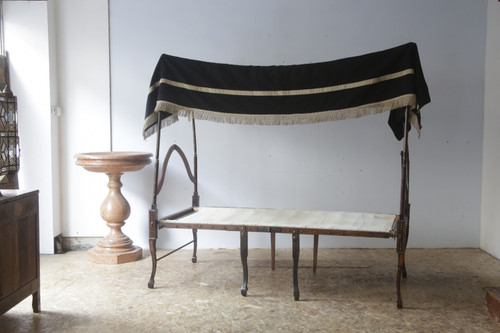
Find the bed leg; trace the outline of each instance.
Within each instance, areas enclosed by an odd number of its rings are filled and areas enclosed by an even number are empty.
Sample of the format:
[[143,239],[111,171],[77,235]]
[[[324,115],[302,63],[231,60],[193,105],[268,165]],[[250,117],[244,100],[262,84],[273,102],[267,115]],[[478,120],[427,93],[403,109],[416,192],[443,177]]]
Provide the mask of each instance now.
[[156,239],[150,239],[149,241],[149,245],[151,254],[152,264],[152,270],[150,279],[148,284],[148,288],[153,289],[154,287],[154,280],[156,272],[157,265],[156,250]]
[[300,297],[300,294],[298,284],[298,265],[299,261],[300,245],[300,236],[298,232],[294,230],[292,237],[293,246],[292,244],[293,252],[293,274],[294,296],[294,301],[298,301]]
[[[406,261],[405,255],[403,255],[402,271],[401,273],[402,277],[406,279],[407,278]],[[406,247],[405,245],[405,249],[406,251]]]
[[401,309],[403,306],[403,304],[401,294],[401,282],[402,270],[404,263],[404,254],[398,254],[398,265],[397,280],[396,285],[397,283],[397,307]]
[[149,211],[149,245],[151,254],[152,264],[152,270],[150,279],[148,285],[149,288],[152,289],[154,288],[154,280],[156,272],[157,264],[157,260],[156,251],[157,253],[156,245],[156,241],[158,237],[157,213],[156,207],[152,207]]
[[197,229],[192,229],[193,237],[193,250],[192,263],[196,263],[197,261]]
[[[407,209],[408,215],[407,220],[405,236],[404,246],[405,252],[407,245],[409,236],[410,220],[409,215],[410,217],[410,205],[408,202]],[[407,258],[404,258],[402,272],[402,276],[403,278],[407,278],[406,259]]]
[[241,292],[242,296],[246,296],[247,295],[248,285],[248,267],[247,263],[248,251],[248,233],[246,227],[243,227],[240,233],[240,250],[241,258],[243,269],[243,282],[241,288]]
[[318,234],[314,234],[314,239],[313,256],[313,273],[316,273],[317,267],[318,246],[319,240],[319,236]]
[[276,234],[275,232],[271,232],[270,234],[271,240],[271,266],[272,270],[275,270],[275,258],[276,240]]
[[398,264],[396,285],[397,289],[397,307],[402,309],[403,305],[401,294],[401,278],[405,272],[405,260],[406,240],[406,236],[407,236],[406,232],[408,224],[407,219],[403,218],[398,221],[397,228],[397,244]]

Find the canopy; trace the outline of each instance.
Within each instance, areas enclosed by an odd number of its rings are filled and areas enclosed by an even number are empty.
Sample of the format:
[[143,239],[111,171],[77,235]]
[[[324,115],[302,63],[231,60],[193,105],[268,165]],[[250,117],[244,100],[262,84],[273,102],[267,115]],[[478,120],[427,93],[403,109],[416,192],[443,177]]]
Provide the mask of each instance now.
[[390,111],[389,124],[398,139],[403,137],[405,107],[410,107],[410,123],[420,132],[420,108],[431,101],[423,74],[416,43],[409,43],[394,48],[364,55],[326,62],[283,66],[246,66],[205,62],[177,57],[165,54],[161,56],[152,77],[148,95],[143,133],[145,138],[156,132],[157,113],[160,113],[162,127],[174,123],[180,116],[227,123],[271,125],[305,124],[353,118]]

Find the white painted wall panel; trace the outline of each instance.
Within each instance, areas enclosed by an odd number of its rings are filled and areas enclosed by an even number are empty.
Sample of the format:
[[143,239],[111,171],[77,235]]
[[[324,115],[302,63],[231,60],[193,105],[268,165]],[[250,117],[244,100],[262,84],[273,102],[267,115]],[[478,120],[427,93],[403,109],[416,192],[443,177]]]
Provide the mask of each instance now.
[[[411,41],[418,43],[425,76],[429,85],[432,101],[423,111],[423,131],[421,140],[411,133],[412,174],[411,179],[412,227],[409,246],[417,247],[478,247],[480,236],[480,212],[485,40],[486,28],[486,2],[428,1],[223,1],[142,1],[110,1],[113,144],[116,150],[154,151],[154,139],[142,142],[141,131],[148,85],[152,72],[161,53],[203,60],[241,64],[282,65],[330,60],[380,50]],[[399,205],[399,144],[386,125],[387,114],[326,124],[284,127],[231,126],[198,121],[200,160],[200,195],[203,204],[236,205],[278,208],[331,209],[389,212],[397,212]],[[125,181],[133,212],[126,227],[135,242],[147,248],[147,213],[152,191],[152,167],[126,176]],[[179,160],[175,162],[167,179],[166,210],[171,212],[189,205],[191,193]],[[164,147],[176,142],[190,152],[191,147],[189,122],[183,120],[164,131]],[[339,247],[394,246],[392,241],[326,237],[319,242],[324,246]],[[200,236],[201,247],[238,247],[238,234],[202,232]],[[189,232],[166,231],[160,243],[160,247],[171,247],[189,237]],[[250,246],[268,246],[267,236],[251,235]],[[277,241],[279,246],[290,247],[290,237],[284,236]],[[306,247],[311,241],[306,239],[303,243]]]
[[53,166],[54,167],[53,153],[57,162],[57,152],[53,149],[52,134],[57,132],[57,128],[51,113],[51,84],[49,66],[49,30],[47,2],[4,2],[4,11],[5,43],[6,49],[9,53],[11,87],[18,100],[18,117],[21,154],[19,180],[21,190],[39,190],[40,224],[40,252],[45,253],[53,253],[54,249],[53,244],[54,232],[58,230],[59,222],[59,189],[54,186]]
[[107,177],[103,174],[91,173],[75,165],[74,154],[93,151],[107,151],[111,150],[110,132],[109,77],[108,16],[106,0],[76,0],[74,1],[56,1],[57,49],[60,92],[60,103],[62,110],[61,123],[61,159],[62,227],[63,235],[75,237],[88,236],[104,236],[109,230],[100,216],[99,208],[107,193]]
[[[110,0],[111,49],[108,48],[108,2],[104,0],[52,1],[48,24],[46,4],[37,2],[4,2],[5,7],[27,6],[30,10],[42,5],[45,9],[36,16],[22,12],[20,32],[37,25],[26,37],[15,39],[21,42],[32,40],[28,47],[38,47],[44,56],[33,60],[46,78],[37,87],[36,111],[28,123],[20,117],[22,139],[24,180],[40,181],[39,173],[60,175],[62,226],[56,220],[42,227],[46,249],[52,250],[52,238],[60,229],[64,236],[103,236],[107,231],[98,209],[107,192],[105,176],[88,172],[74,165],[74,153],[111,149],[154,151],[154,139],[142,140],[141,131],[148,85],[154,67],[161,53],[211,61],[241,64],[280,65],[330,60],[383,49],[411,41],[419,45],[424,72],[430,88],[432,103],[424,108],[422,138],[411,135],[412,176],[411,181],[412,222],[410,247],[482,247],[498,256],[495,199],[496,142],[497,68],[498,3],[494,0],[469,2],[443,1],[284,1],[154,1]],[[198,121],[200,160],[200,191],[202,203],[280,208],[363,210],[392,213],[398,209],[400,143],[395,140],[386,124],[387,114],[327,124],[283,127],[230,126]],[[123,176],[124,192],[133,209],[124,231],[139,245],[147,248],[147,212],[152,194],[152,165],[143,170]],[[179,159],[174,159],[162,199],[168,203],[164,213],[190,205],[191,189]],[[163,144],[179,143],[189,153],[191,149],[190,124],[184,120],[164,131]],[[200,232],[200,247],[238,247],[240,239],[236,233]],[[326,237],[321,240],[322,246],[337,247],[393,246],[392,241]],[[190,232],[166,231],[159,246],[171,247],[190,237]],[[59,140],[60,174],[44,152],[40,147],[53,147]],[[44,201],[45,221],[57,219],[57,205]],[[48,26],[55,27],[56,55],[49,56]],[[267,236],[251,235],[249,246],[268,247]],[[64,112],[58,121],[50,117],[50,103],[58,103]],[[57,76],[58,92],[49,89],[49,73]],[[278,247],[290,247],[290,236],[278,236]],[[23,122],[35,126],[33,137],[23,133]],[[486,109],[483,170],[483,104]],[[483,205],[481,211],[481,171],[483,171]],[[488,4],[488,35],[486,43],[486,8]],[[31,68],[23,65],[16,68],[31,73]],[[12,83],[20,97],[24,89]],[[309,246],[311,242],[306,236],[302,245]],[[57,180],[45,180],[54,188]],[[485,100],[485,54],[486,58],[486,105]],[[43,198],[57,198],[54,192]]]
[[483,162],[481,226],[481,248],[500,259],[500,179],[499,175],[500,165],[500,66],[500,2],[493,0],[488,0],[488,20],[486,44],[485,81],[486,86],[485,93]]

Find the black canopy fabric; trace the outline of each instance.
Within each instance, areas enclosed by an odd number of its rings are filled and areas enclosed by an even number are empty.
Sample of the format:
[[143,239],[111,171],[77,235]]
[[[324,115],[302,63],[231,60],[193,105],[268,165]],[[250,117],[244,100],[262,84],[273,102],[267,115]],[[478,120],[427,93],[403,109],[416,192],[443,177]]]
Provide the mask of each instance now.
[[247,66],[213,63],[181,58],[164,54],[160,58],[152,77],[148,95],[143,134],[145,138],[156,132],[157,112],[160,112],[162,128],[178,120],[178,116],[228,123],[271,125],[304,124],[353,118],[390,111],[389,124],[398,139],[403,138],[404,118],[404,109],[410,107],[410,123],[420,132],[420,108],[431,101],[423,74],[416,43],[409,43],[391,49],[354,57],[319,63],[282,66]]

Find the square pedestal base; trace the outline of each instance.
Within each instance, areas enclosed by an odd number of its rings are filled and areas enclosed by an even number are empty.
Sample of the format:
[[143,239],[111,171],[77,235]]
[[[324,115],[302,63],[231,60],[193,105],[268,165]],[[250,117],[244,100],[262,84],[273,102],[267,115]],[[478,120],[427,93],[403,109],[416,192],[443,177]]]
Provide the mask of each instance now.
[[100,264],[119,264],[136,261],[142,259],[142,248],[133,245],[134,249],[126,252],[115,253],[104,251],[100,247],[95,247],[87,251],[87,258],[92,262]]

